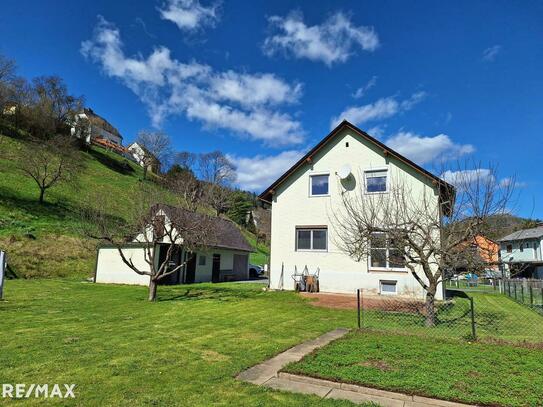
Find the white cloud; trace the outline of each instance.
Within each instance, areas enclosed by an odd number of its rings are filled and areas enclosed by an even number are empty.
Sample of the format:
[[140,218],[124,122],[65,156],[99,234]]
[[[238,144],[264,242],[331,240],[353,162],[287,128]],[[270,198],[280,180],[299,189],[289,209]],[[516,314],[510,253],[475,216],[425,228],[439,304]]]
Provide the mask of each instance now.
[[266,73],[246,74],[232,71],[222,72],[215,72],[212,67],[192,61],[187,63],[181,62],[171,57],[170,50],[164,47],[156,47],[147,58],[140,56],[129,57],[124,54],[119,30],[100,16],[92,40],[84,41],[81,47],[81,54],[100,65],[106,75],[118,79],[135,93],[146,106],[154,126],[158,127],[167,116],[179,114],[185,114],[189,119],[201,121],[206,127],[226,129],[270,145],[279,146],[303,142],[303,132],[301,124],[286,113],[277,110],[280,106],[297,102],[302,93],[302,84],[290,84],[272,74]]
[[266,38],[263,47],[264,52],[268,55],[272,55],[283,52],[296,58],[306,58],[313,61],[321,61],[330,66],[335,63],[346,62],[354,53],[357,48],[367,51],[374,51],[379,45],[379,39],[372,27],[360,26],[353,25],[349,16],[341,12],[337,12],[329,17],[320,25],[309,26],[304,23],[302,14],[298,12],[292,12],[285,17],[279,16],[273,16],[268,19],[274,34]]
[[441,174],[441,178],[455,186],[459,187],[466,186],[472,183],[479,182],[483,183],[496,181],[492,171],[489,169],[481,168],[470,170],[462,170],[454,171],[448,170]]
[[241,189],[259,192],[270,185],[303,156],[307,152],[295,150],[288,150],[274,156],[257,155],[253,157],[242,157],[231,155],[227,156],[237,167],[237,183]]
[[359,88],[353,93],[353,97],[356,98],[362,98],[367,92],[367,91],[375,86],[377,81],[377,76],[373,76],[366,84]]
[[218,10],[218,2],[206,7],[200,4],[199,0],[167,0],[163,7],[158,9],[162,19],[168,20],[176,24],[179,29],[186,31],[194,31],[199,29],[206,25],[210,26],[214,26],[219,19]]
[[344,119],[345,119],[356,125],[359,125],[367,122],[385,119],[389,118],[401,112],[409,110],[422,101],[426,97],[426,93],[421,91],[413,94],[410,98],[399,102],[395,97],[390,97],[382,98],[373,103],[360,106],[353,106],[349,107],[338,116],[332,119],[330,128],[333,128]]
[[411,132],[399,132],[388,139],[385,143],[386,145],[420,165],[432,162],[443,161],[455,159],[467,154],[473,153],[475,150],[474,146],[470,144],[457,144],[452,141],[448,135],[443,134],[439,134],[433,137],[424,137]]
[[502,47],[499,45],[495,45],[493,46],[488,48],[483,51],[482,57],[483,61],[492,62],[494,61],[498,54],[501,50]]

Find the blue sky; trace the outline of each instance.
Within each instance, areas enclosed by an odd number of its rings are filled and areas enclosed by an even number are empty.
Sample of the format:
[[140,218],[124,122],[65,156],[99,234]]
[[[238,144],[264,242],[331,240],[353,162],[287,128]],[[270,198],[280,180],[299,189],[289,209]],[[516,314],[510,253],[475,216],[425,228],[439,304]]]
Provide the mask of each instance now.
[[87,104],[117,127],[128,143],[141,128],[161,127],[172,137],[176,149],[201,152],[221,149],[238,164],[238,183],[242,187],[259,191],[329,132],[334,122],[344,117],[431,170],[438,162],[472,158],[486,166],[488,162],[499,164],[500,179],[516,176],[520,198],[511,209],[523,215],[543,218],[542,165],[543,133],[543,2],[474,1],[436,2],[349,1],[335,2],[166,0],[133,2],[19,1],[3,1],[0,19],[0,52],[16,60],[20,74],[29,77],[50,73],[62,76],[74,94],[84,94]]

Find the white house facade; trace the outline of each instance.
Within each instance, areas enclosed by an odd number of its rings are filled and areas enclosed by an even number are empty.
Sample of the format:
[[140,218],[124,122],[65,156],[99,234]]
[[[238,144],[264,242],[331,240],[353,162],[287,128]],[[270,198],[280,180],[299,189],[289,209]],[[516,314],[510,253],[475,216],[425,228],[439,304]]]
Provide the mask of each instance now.
[[[74,123],[72,123],[71,134],[76,137],[84,139],[87,144],[90,144],[92,139],[100,138],[108,141],[121,147],[123,138],[116,128],[112,126],[109,122],[102,117],[98,115],[91,109],[85,108],[82,112],[74,116]],[[84,120],[87,127],[86,129],[81,128],[80,122]]]
[[538,227],[517,231],[499,239],[500,247],[500,258],[502,259],[504,270],[507,276],[543,279],[543,225]]
[[[394,182],[401,180],[409,186],[411,193],[435,200],[436,213],[439,214],[440,197],[437,178],[415,164],[401,156],[346,121],[341,124],[280,178],[260,195],[260,199],[271,204],[272,219],[271,224],[270,285],[271,289],[294,289],[293,273],[295,269],[299,272],[305,268],[312,274],[318,269],[320,291],[335,293],[353,293],[359,288],[370,294],[424,298],[425,293],[421,285],[393,254],[393,249],[385,243],[371,250],[376,255],[358,262],[338,247],[334,213],[342,207],[341,193],[387,194]],[[347,180],[340,180],[340,175],[345,176],[345,167],[351,171]],[[437,298],[443,298],[442,287],[438,287]]]

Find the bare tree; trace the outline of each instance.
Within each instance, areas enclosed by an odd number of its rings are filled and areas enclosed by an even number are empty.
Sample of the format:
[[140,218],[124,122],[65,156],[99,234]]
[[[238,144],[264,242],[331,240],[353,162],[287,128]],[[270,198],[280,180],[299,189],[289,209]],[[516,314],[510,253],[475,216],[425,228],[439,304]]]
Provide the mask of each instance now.
[[330,215],[337,231],[336,245],[358,261],[365,260],[378,265],[387,265],[398,268],[406,267],[424,290],[426,299],[425,312],[427,325],[432,326],[436,323],[435,300],[438,287],[450,271],[461,262],[474,266],[481,263],[474,251],[458,250],[466,242],[471,241],[484,230],[486,221],[492,215],[504,212],[511,197],[513,183],[501,184],[497,181],[495,169],[485,169],[478,166],[471,169],[462,168],[442,173],[455,187],[443,181],[435,181],[432,187],[423,190],[411,188],[408,179],[399,174],[390,180],[391,186],[386,194],[366,194],[346,191],[342,194],[340,210]]
[[213,152],[200,155],[198,161],[198,172],[205,185],[205,200],[215,211],[217,216],[224,212],[228,209],[229,205],[230,192],[229,187],[236,178],[236,169],[233,163],[220,151],[213,151]]
[[138,134],[136,141],[136,143],[144,150],[138,154],[144,171],[144,179],[146,179],[148,169],[153,167],[157,168],[157,173],[161,164],[165,165],[171,153],[171,141],[168,135],[161,131],[155,131],[141,130]]
[[19,153],[13,159],[20,171],[26,176],[34,180],[39,189],[39,203],[43,204],[46,191],[58,184],[72,180],[79,167],[78,162],[75,156],[75,150],[70,140],[63,136],[55,136],[47,140],[40,140],[34,139],[25,145]]
[[[138,190],[132,195],[130,205],[131,213],[128,221],[123,223],[116,222],[108,213],[112,205],[107,203],[103,197],[99,197],[102,201],[99,209],[87,208],[83,210],[82,216],[86,221],[86,234],[91,237],[115,246],[124,264],[136,273],[142,275],[149,276],[149,290],[148,297],[149,301],[155,301],[157,294],[157,285],[164,278],[184,268],[191,259],[191,255],[177,265],[172,266],[173,257],[182,247],[185,252],[193,253],[204,250],[215,242],[216,238],[214,225],[211,217],[195,212],[184,206],[186,202],[184,197],[177,195],[176,206],[158,204],[165,199],[164,192],[153,186],[141,184]],[[135,241],[144,244],[144,253],[145,267],[136,264],[126,251],[126,244]],[[159,256],[157,248],[160,244],[160,250],[165,250],[165,256]]]
[[16,67],[14,61],[0,54],[0,117],[3,113],[7,103],[12,100],[13,88],[12,84],[16,77],[15,76]]
[[178,165],[182,168],[190,171],[194,173],[196,172],[196,167],[198,160],[198,155],[194,153],[186,151],[182,151],[174,154],[173,163]]

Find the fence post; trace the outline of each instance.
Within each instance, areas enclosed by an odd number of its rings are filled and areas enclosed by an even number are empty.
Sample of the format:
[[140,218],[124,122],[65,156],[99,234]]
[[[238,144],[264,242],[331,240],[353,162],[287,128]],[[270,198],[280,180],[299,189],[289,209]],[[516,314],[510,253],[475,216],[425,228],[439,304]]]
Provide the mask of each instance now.
[[524,285],[525,284],[521,283],[521,296],[522,304],[524,304]]
[[473,340],[477,340],[476,333],[475,313],[474,311],[474,301],[472,297],[469,297],[470,301],[471,315],[471,320],[472,336]]
[[515,281],[514,286],[514,295],[516,302],[517,300],[517,285]]
[[530,305],[533,306],[533,289],[531,283],[529,286],[530,301]]
[[360,299],[360,289],[357,289],[357,317],[358,329],[362,328],[361,327],[361,318]]

